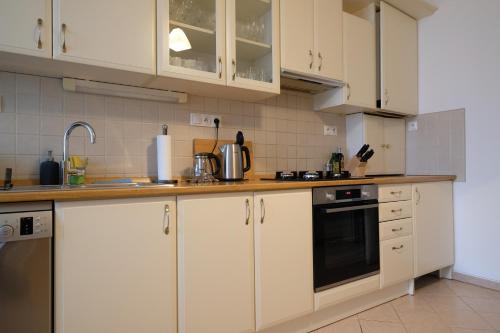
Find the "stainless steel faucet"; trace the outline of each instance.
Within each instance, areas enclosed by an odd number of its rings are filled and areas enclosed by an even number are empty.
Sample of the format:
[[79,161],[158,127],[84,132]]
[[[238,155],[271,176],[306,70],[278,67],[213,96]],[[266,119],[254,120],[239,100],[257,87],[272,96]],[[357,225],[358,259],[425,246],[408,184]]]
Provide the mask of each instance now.
[[78,121],[71,124],[66,130],[64,134],[63,159],[61,166],[62,185],[66,185],[69,184],[69,177],[72,170],[71,165],[69,159],[69,138],[73,130],[78,127],[84,127],[88,132],[90,137],[90,141],[93,145],[96,141],[96,136],[95,132],[93,128],[88,122]]

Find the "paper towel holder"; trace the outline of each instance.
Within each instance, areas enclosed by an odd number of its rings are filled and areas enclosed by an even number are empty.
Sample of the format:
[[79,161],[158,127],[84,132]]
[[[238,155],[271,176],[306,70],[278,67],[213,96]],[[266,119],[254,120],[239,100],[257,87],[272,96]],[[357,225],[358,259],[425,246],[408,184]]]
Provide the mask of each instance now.
[[[156,183],[161,184],[168,184],[170,185],[179,183],[178,182],[178,180],[161,180],[158,178],[157,180],[156,178]],[[162,127],[162,135],[168,135],[168,126],[167,124],[163,124]]]

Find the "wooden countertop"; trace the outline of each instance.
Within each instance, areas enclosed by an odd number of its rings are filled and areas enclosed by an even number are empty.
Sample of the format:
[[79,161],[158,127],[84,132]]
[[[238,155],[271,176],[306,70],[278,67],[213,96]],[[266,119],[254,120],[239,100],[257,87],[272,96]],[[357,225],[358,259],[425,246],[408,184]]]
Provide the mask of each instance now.
[[140,197],[169,196],[217,193],[246,192],[299,189],[318,187],[351,185],[370,184],[376,184],[380,185],[391,184],[402,184],[426,182],[447,181],[451,181],[455,180],[456,176],[392,176],[390,177],[376,177],[367,179],[345,180],[313,182],[302,181],[292,182],[284,182],[268,180],[251,180],[240,182],[222,182],[211,184],[192,184],[185,182],[181,182],[176,186],[172,187],[152,186],[133,188],[103,188],[81,189],[56,189],[32,191],[0,191],[0,202],[42,201],[43,200],[66,201],[125,198]]

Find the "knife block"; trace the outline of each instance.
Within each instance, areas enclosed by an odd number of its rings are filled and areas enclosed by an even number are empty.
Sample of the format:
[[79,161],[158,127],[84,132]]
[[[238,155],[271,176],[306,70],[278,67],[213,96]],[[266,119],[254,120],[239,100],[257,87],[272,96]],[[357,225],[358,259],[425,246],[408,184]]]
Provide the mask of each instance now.
[[367,162],[360,162],[358,159],[358,163],[356,166],[351,172],[351,176],[356,177],[365,177],[366,173],[366,170]]

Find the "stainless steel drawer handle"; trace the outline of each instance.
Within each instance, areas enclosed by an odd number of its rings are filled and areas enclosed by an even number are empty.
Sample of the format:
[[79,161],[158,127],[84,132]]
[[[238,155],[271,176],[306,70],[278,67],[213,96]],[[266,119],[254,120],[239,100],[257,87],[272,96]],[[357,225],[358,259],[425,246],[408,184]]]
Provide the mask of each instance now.
[[43,48],[42,41],[42,32],[43,20],[42,18],[38,18],[37,21],[37,36],[38,34],[37,43],[37,47],[38,49],[42,49]]
[[322,70],[323,62],[323,57],[321,53],[319,51],[318,56],[319,60],[320,58],[320,63],[318,67],[319,72],[320,71]]
[[164,228],[164,233],[167,235],[169,235],[170,221],[170,208],[168,204],[166,204],[164,208],[164,222],[163,220]]
[[250,206],[249,199],[246,199],[245,204],[246,202],[246,216],[245,225],[248,225],[250,220],[250,214],[251,214],[250,210]]
[[66,39],[66,34],[67,26],[64,22],[61,27],[62,39],[62,52],[65,53],[67,52]]
[[393,195],[400,194],[398,195],[402,194],[403,191],[391,191],[390,194]]
[[309,50],[309,53],[308,53],[311,59],[309,66],[310,69],[312,69],[314,61],[314,56],[312,50]]
[[400,250],[404,248],[404,245],[400,245],[399,247],[394,247],[396,246],[392,247],[392,250]]
[[264,199],[262,198],[260,199],[261,211],[261,217],[260,221],[262,225],[264,222],[265,217],[266,213]]
[[327,214],[340,212],[351,211],[363,210],[366,209],[377,208],[380,206],[377,204],[369,204],[371,205],[366,205],[350,207],[336,208],[327,209],[323,209],[322,212]]
[[400,213],[404,210],[400,208],[400,209],[393,210],[395,209],[391,210],[392,213]]
[[394,228],[393,227],[392,232],[398,232],[403,230],[403,227],[399,227],[401,228]]
[[219,79],[223,78],[222,77],[222,57],[220,56],[218,57],[219,71]]

